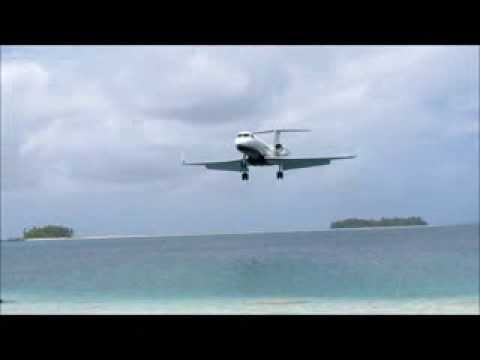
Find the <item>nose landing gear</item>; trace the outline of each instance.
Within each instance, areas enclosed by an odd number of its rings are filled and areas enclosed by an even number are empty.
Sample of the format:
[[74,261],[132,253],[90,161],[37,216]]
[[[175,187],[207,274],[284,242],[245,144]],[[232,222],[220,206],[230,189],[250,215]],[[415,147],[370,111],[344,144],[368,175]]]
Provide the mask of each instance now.
[[247,181],[249,178],[249,174],[247,172],[243,172],[242,175],[242,180]]

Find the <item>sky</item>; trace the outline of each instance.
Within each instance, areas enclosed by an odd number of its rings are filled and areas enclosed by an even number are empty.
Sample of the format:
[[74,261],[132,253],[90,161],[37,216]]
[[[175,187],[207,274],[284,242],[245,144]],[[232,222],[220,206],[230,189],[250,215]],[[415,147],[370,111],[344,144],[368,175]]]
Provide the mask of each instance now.
[[[420,216],[433,225],[479,222],[479,46],[1,46],[1,238],[19,236],[24,228],[49,224],[70,225],[79,236],[120,234],[169,235],[327,229],[332,221],[351,217],[370,218],[401,216]],[[282,143],[296,156],[358,155],[356,159],[332,162],[329,166],[287,171],[282,181],[277,181],[274,167],[252,168],[249,182],[242,182],[239,174],[181,165],[182,153],[188,161],[234,160],[241,156],[233,145],[237,131],[287,127],[312,129],[312,133],[282,134]],[[271,136],[265,133],[264,140],[271,141]]]

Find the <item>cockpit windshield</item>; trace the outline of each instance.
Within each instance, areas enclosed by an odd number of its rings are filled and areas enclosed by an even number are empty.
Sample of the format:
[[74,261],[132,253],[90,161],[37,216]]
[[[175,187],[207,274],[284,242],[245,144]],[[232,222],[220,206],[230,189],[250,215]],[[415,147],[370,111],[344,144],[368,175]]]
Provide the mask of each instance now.
[[240,133],[236,136],[240,138],[241,137],[251,137],[253,136],[249,133]]

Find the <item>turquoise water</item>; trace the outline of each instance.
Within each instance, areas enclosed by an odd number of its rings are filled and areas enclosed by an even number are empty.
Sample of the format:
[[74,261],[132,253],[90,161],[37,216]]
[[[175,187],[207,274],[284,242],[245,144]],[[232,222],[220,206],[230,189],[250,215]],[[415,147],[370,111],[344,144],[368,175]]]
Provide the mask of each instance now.
[[1,305],[2,313],[383,313],[478,313],[479,285],[479,225],[452,226],[366,229],[232,235],[40,241],[20,242],[1,242],[1,298],[6,302]]

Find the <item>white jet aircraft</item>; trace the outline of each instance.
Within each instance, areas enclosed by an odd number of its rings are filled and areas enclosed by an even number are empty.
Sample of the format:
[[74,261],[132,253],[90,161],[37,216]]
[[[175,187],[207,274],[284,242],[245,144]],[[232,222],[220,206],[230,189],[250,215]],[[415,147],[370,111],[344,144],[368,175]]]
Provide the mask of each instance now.
[[[331,160],[348,159],[356,158],[353,156],[345,156],[305,158],[289,157],[290,151],[280,143],[280,133],[285,132],[306,132],[311,130],[301,129],[273,129],[275,130],[255,131],[257,132],[243,131],[238,133],[235,141],[236,147],[243,155],[242,159],[228,161],[206,162],[185,162],[183,159],[183,165],[204,165],[207,169],[229,171],[236,171],[241,172],[242,180],[249,180],[249,166],[278,166],[277,179],[282,179],[284,171],[289,170],[330,164]],[[273,145],[269,145],[254,134],[274,133],[274,141]]]

